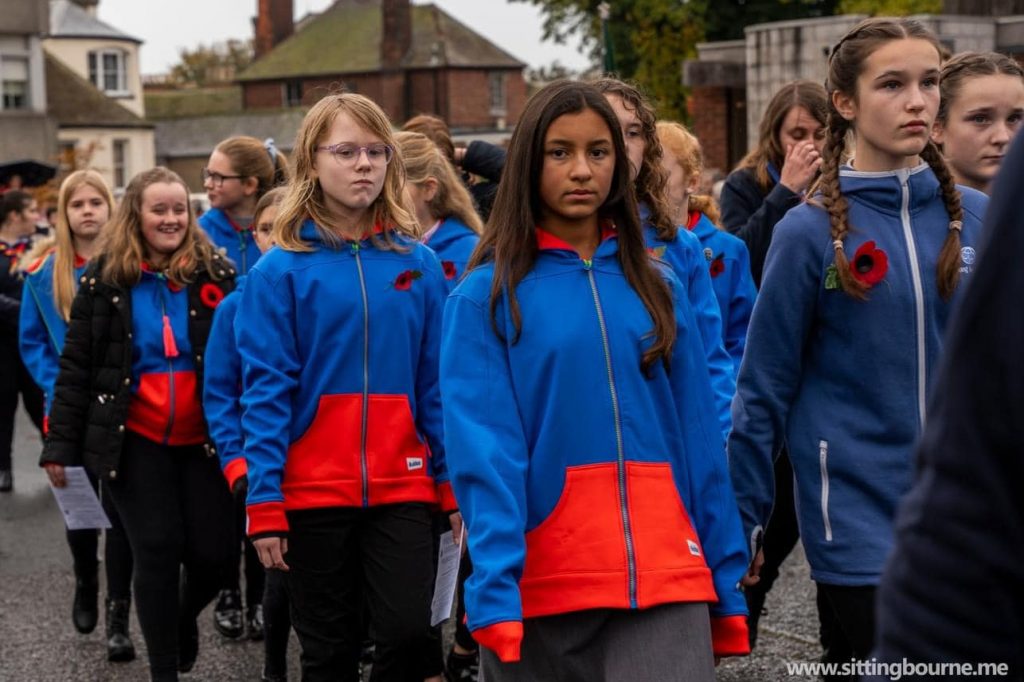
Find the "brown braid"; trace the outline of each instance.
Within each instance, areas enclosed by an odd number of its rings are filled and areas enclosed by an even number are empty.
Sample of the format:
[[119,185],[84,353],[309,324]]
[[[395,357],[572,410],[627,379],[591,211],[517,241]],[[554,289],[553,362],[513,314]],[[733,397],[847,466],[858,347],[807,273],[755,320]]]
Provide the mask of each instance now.
[[927,145],[920,155],[923,160],[928,163],[939,181],[943,200],[950,219],[949,228],[937,263],[937,281],[939,293],[945,301],[949,301],[958,285],[960,273],[961,247],[960,230],[964,216],[961,201],[961,195],[941,153],[933,142],[929,141]]
[[843,245],[843,240],[849,230],[847,201],[840,188],[839,171],[840,162],[845,146],[845,137],[850,125],[848,121],[841,116],[830,102],[826,141],[823,150],[823,160],[817,189],[821,192],[823,204],[828,213],[835,253],[834,264],[841,287],[847,294],[859,300],[866,300],[868,287],[853,276]]

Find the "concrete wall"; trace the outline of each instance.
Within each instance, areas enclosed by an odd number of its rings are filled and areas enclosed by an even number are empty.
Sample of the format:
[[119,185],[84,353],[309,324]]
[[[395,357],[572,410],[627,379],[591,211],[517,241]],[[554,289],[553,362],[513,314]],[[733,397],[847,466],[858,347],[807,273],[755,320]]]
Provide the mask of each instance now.
[[28,57],[29,74],[29,103],[27,109],[0,111],[0,162],[23,159],[31,159],[51,163],[56,163],[58,152],[56,141],[56,123],[46,115],[47,106],[42,46],[40,36],[49,31],[49,3],[41,0],[3,0],[2,19],[0,23],[0,48],[6,53]]
[[7,34],[46,34],[49,30],[49,2],[42,0],[3,0],[2,7],[3,22],[0,26],[0,33]]
[[126,184],[135,174],[156,166],[154,134],[153,129],[109,129],[87,128],[64,128],[59,131],[57,136],[61,143],[74,142],[80,153],[91,148],[92,152],[88,165],[100,172],[113,189],[122,189],[115,181],[113,151],[115,139],[127,141],[124,180]]
[[49,38],[42,42],[45,49],[87,81],[90,80],[88,56],[89,52],[101,50],[119,50],[126,53],[125,63],[127,92],[125,96],[108,96],[140,117],[145,118],[145,111],[139,57],[139,45],[131,41],[108,39]]
[[0,162],[28,159],[56,165],[58,153],[55,121],[44,114],[20,111],[22,112],[0,112]]

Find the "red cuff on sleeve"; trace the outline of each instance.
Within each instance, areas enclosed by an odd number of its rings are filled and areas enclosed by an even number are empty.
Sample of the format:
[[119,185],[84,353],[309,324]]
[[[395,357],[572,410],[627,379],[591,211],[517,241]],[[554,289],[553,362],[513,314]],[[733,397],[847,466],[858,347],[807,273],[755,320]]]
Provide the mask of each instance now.
[[523,636],[523,624],[519,621],[507,621],[493,624],[489,626],[472,631],[473,638],[481,645],[495,653],[501,661],[506,663],[520,661],[520,648]]
[[437,484],[437,493],[440,507],[442,511],[451,513],[458,510],[458,505],[455,499],[450,482],[447,481],[442,483]]
[[714,654],[718,656],[744,656],[750,654],[749,639],[747,621],[747,617],[742,615],[711,618],[712,641]]
[[228,462],[224,468],[223,472],[228,484],[229,490],[233,490],[236,481],[241,477],[247,475],[247,463],[244,457],[236,457]]
[[275,501],[247,505],[247,523],[246,534],[252,536],[266,533],[287,532],[289,528],[284,509],[284,503]]

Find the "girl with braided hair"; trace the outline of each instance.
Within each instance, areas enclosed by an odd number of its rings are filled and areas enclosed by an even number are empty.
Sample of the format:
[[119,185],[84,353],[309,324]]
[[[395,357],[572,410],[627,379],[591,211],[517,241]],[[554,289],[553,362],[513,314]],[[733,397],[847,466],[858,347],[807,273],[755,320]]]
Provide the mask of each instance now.
[[988,188],[995,176],[1024,116],[1024,70],[1014,59],[998,53],[963,52],[944,63],[941,78],[941,101],[932,136],[933,141],[941,146],[946,161],[957,183],[988,193]]
[[[747,537],[756,553],[774,498],[773,456],[786,442],[794,470],[801,536],[814,578],[823,592],[853,652],[826,651],[826,661],[868,657],[872,645],[874,594],[893,536],[893,519],[899,499],[910,488],[912,448],[925,419],[927,394],[958,284],[970,277],[986,196],[965,187],[959,190],[929,135],[939,107],[940,48],[935,36],[914,20],[874,18],[856,25],[832,51],[828,70],[829,112],[820,179],[808,202],[790,210],[775,228],[740,370],[729,444],[730,468]],[[845,138],[854,132],[850,163],[841,166]],[[756,582],[757,558],[744,582]]]

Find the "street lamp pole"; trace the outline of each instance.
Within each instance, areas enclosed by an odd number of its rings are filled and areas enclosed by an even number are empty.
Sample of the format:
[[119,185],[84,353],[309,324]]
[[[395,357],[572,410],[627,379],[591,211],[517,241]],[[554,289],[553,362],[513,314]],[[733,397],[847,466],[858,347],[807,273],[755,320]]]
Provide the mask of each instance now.
[[609,20],[611,12],[611,5],[607,2],[602,2],[598,7],[599,15],[601,19],[603,47],[603,69],[606,74],[614,74],[616,70],[615,63],[613,46],[610,33]]

